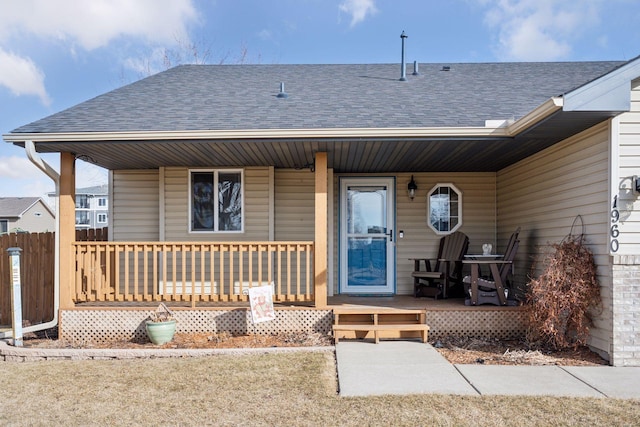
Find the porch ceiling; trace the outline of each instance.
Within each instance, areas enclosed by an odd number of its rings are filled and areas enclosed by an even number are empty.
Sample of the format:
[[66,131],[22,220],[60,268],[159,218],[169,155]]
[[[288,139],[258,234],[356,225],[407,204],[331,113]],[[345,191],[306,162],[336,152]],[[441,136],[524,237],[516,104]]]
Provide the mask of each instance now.
[[38,152],[73,152],[79,158],[111,170],[126,169],[149,169],[164,166],[218,167],[233,166],[273,166],[277,168],[303,168],[313,163],[314,152],[328,152],[328,166],[338,173],[374,173],[404,171],[412,172],[425,171],[443,172],[474,171],[497,171],[613,116],[615,112],[570,112],[558,111],[542,121],[513,137],[451,137],[365,138],[264,139],[216,140],[90,141],[75,141],[71,142],[34,140]]

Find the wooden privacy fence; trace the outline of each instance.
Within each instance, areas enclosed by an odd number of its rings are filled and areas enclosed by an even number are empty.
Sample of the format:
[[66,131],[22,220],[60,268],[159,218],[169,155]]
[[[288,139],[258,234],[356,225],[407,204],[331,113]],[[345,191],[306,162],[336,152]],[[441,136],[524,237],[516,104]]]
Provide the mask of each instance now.
[[242,242],[220,243],[164,242],[75,242],[76,256],[75,302],[102,301],[190,301],[195,306],[195,302],[236,301],[248,301],[247,291],[250,287],[273,284],[274,301],[313,301],[313,242]]
[[[0,235],[0,325],[11,325],[11,269],[7,249],[11,247],[18,247],[22,249],[21,256],[22,317],[31,324],[37,324],[47,322],[53,319],[54,299],[55,232],[46,233],[12,233]],[[100,241],[107,240],[108,228],[100,229],[85,229],[76,231],[76,240],[87,241]]]
[[12,271],[7,249],[11,247],[18,247],[22,249],[20,254],[21,276],[22,317],[32,324],[43,323],[53,319],[54,277],[54,233],[12,233],[0,235],[0,325],[11,325],[11,279]]
[[108,226],[103,228],[91,229],[80,229],[76,230],[76,241],[108,241]]

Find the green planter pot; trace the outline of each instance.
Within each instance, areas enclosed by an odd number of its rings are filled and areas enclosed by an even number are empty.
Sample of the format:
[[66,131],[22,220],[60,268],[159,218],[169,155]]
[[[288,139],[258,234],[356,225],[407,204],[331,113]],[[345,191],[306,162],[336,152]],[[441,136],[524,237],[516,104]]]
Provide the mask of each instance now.
[[159,345],[166,343],[172,340],[176,330],[176,320],[169,320],[171,321],[160,322],[146,321],[146,328],[147,334],[152,343]]

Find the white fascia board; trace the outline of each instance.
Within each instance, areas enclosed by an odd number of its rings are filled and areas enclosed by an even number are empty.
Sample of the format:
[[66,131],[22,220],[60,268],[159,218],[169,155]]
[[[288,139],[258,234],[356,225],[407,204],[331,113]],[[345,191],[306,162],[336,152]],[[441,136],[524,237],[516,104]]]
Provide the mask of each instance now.
[[499,137],[508,136],[504,128],[468,127],[435,127],[433,128],[346,128],[324,129],[272,129],[238,130],[175,131],[90,132],[68,133],[28,133],[4,134],[3,139],[8,142],[22,142],[26,140],[31,140],[35,142],[86,142],[115,140],[120,141],[171,140],[212,140],[235,139],[277,139],[350,138],[378,138],[465,137]]
[[514,136],[529,128],[558,111],[562,109],[564,100],[560,97],[552,97],[536,108],[524,116],[507,126],[506,130],[509,136]]
[[630,93],[631,91],[630,82],[640,76],[640,57],[627,63],[605,75],[582,86],[564,95],[564,111],[630,111]]

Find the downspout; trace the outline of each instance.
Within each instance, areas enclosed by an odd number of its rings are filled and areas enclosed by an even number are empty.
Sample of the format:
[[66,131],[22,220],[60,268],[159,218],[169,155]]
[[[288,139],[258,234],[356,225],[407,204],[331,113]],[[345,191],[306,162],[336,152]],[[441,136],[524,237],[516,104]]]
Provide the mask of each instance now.
[[[49,329],[58,325],[59,297],[60,290],[59,269],[59,228],[60,223],[59,206],[59,200],[57,201],[55,215],[56,220],[55,237],[54,264],[54,302],[53,319],[48,322],[22,328],[24,333],[33,332]],[[30,161],[54,181],[55,185],[55,194],[59,199],[60,174],[57,172],[40,157],[36,151],[33,141],[27,140],[25,143],[25,151]],[[5,332],[0,332],[0,338],[11,338],[13,334],[12,330]]]

